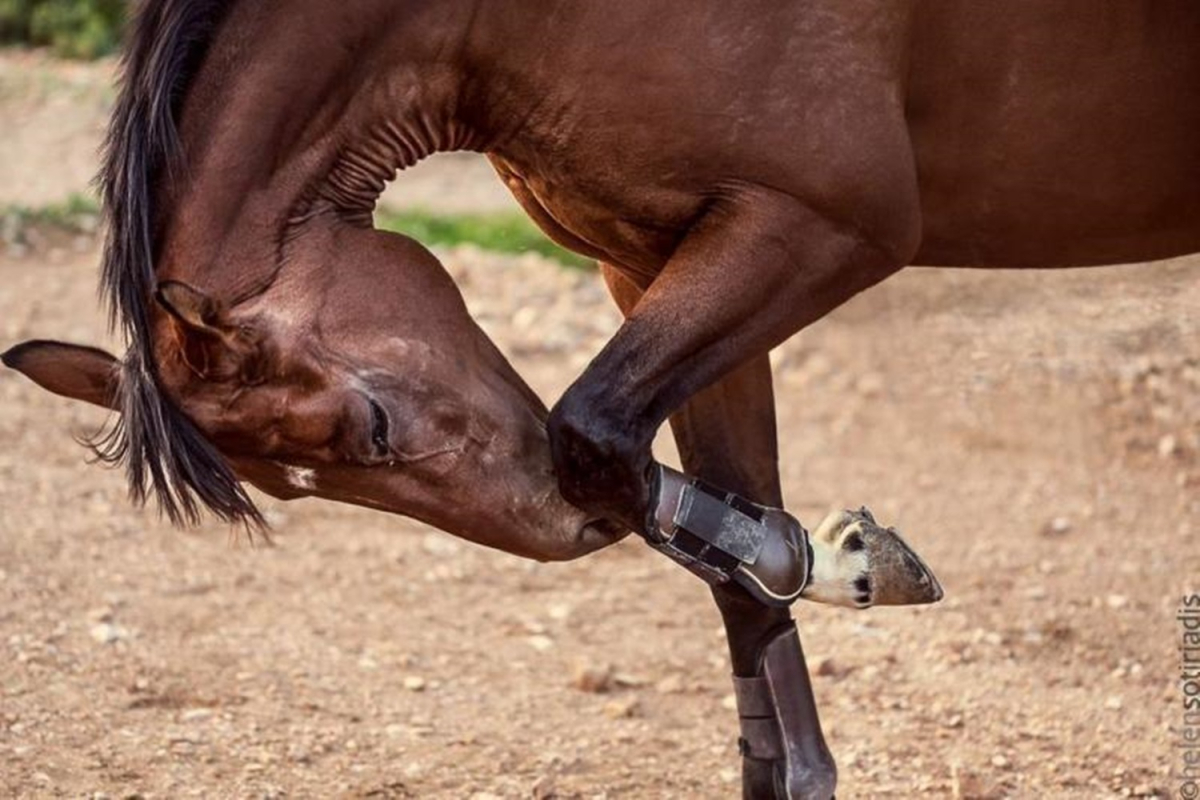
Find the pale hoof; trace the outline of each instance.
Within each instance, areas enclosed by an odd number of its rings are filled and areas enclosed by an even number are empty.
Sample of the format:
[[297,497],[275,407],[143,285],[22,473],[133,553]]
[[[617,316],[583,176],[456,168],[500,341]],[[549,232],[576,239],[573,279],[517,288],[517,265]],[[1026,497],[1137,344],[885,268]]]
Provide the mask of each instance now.
[[876,605],[912,605],[936,602],[943,597],[943,590],[931,571],[895,530],[879,526],[865,506],[858,512],[844,511],[831,513],[810,536],[813,558],[811,577],[801,595],[805,599],[833,605],[856,608],[866,608]]

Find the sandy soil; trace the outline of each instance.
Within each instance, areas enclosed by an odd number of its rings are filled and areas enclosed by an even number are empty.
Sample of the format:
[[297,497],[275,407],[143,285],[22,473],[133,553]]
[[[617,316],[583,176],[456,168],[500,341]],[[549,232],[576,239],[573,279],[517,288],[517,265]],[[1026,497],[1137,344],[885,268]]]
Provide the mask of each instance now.
[[[538,565],[473,546],[404,519],[320,502],[263,502],[275,527],[274,547],[250,547],[216,526],[180,534],[126,504],[121,475],[90,465],[71,438],[103,423],[104,413],[46,395],[12,372],[0,372],[0,788],[16,797],[736,797],[736,729],[720,622],[699,581],[634,541],[566,565]],[[840,797],[1087,798],[1170,795],[1180,704],[1174,611],[1184,591],[1200,591],[1200,349],[1200,258],[1149,265],[1036,274],[909,270],[851,303],[780,349],[776,361],[787,506],[812,525],[831,507],[868,503],[880,518],[898,525],[939,574],[949,596],[938,607],[857,612],[797,606],[827,733],[842,770]],[[479,319],[545,399],[555,399],[618,324],[598,279],[529,257],[503,258],[464,248],[442,254]],[[33,336],[107,342],[95,300],[95,241],[36,235],[0,253],[0,347]],[[62,160],[36,136],[5,133],[0,163]],[[1,103],[10,98],[12,56],[0,57]],[[65,196],[71,180],[63,180],[28,198]]]

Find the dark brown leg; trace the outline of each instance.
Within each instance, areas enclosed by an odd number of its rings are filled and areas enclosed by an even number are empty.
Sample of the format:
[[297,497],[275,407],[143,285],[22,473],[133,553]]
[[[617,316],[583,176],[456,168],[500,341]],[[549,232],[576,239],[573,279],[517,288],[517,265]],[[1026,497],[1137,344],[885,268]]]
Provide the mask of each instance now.
[[890,246],[791,197],[760,187],[741,187],[734,194],[715,200],[627,315],[626,322],[553,408],[546,425],[561,492],[574,505],[643,533],[650,531],[652,479],[656,475],[649,448],[656,429],[689,399],[847,300],[900,268],[914,246]]
[[[756,759],[751,745],[743,760],[743,797],[768,800],[775,798],[830,798],[836,781],[836,767],[823,739],[809,677],[789,610],[763,606],[733,583],[712,590],[724,623],[735,678],[762,678],[766,646],[776,641],[774,664],[788,672],[780,682],[789,689],[776,708],[768,709],[774,718],[767,723],[781,744],[793,750],[794,758]],[[764,505],[783,506],[779,481],[775,410],[769,358],[765,355],[756,357],[715,384],[693,396],[670,420],[686,472]],[[641,290],[607,265],[603,268],[612,294],[626,314],[640,298]]]

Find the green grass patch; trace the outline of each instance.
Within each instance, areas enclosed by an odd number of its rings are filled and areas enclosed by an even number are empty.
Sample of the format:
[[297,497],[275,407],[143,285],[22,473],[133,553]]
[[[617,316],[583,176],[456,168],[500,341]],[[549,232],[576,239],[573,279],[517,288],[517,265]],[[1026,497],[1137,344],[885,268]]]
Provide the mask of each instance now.
[[526,217],[518,213],[465,214],[438,214],[421,210],[399,211],[379,210],[374,217],[379,228],[404,234],[415,239],[424,245],[447,247],[462,244],[472,244],[482,249],[502,253],[519,253],[534,252],[568,267],[585,268],[595,267],[595,261],[564,249],[551,241]]
[[0,219],[4,220],[6,226],[15,226],[19,229],[30,227],[56,228],[73,232],[93,233],[97,230],[100,214],[100,207],[98,201],[90,195],[75,193],[62,202],[36,207],[13,205],[0,207]]
[[[526,217],[518,213],[463,214],[441,214],[419,210],[397,212],[382,209],[376,213],[376,224],[380,229],[406,234],[426,246],[447,247],[463,244],[471,244],[488,251],[515,254],[533,252],[571,268],[594,268],[595,261],[562,248],[551,241]],[[59,203],[36,207],[16,205],[0,206],[0,218],[8,235],[4,238],[19,238],[19,232],[27,228],[51,228],[74,232],[94,233],[97,229],[101,210],[98,202],[94,196],[76,193]]]

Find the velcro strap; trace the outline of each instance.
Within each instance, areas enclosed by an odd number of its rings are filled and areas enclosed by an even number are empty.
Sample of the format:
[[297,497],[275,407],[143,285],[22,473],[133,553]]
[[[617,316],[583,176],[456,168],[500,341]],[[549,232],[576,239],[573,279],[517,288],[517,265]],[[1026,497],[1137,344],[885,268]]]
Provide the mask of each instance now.
[[774,703],[767,678],[763,677],[741,677],[733,676],[733,682],[738,712],[740,717],[774,717]]
[[721,492],[701,482],[697,481],[684,487],[673,519],[677,528],[687,531],[704,542],[746,564],[755,564],[769,530],[761,521],[761,513],[751,504],[739,497]]
[[719,585],[728,581],[739,563],[736,559],[720,551],[684,530],[677,529],[669,540],[661,543],[648,540],[649,546],[666,555],[711,585]]
[[785,754],[780,737],[778,724],[773,717],[741,718],[741,736],[739,740],[739,750],[742,756],[762,760],[775,760],[784,758]]

